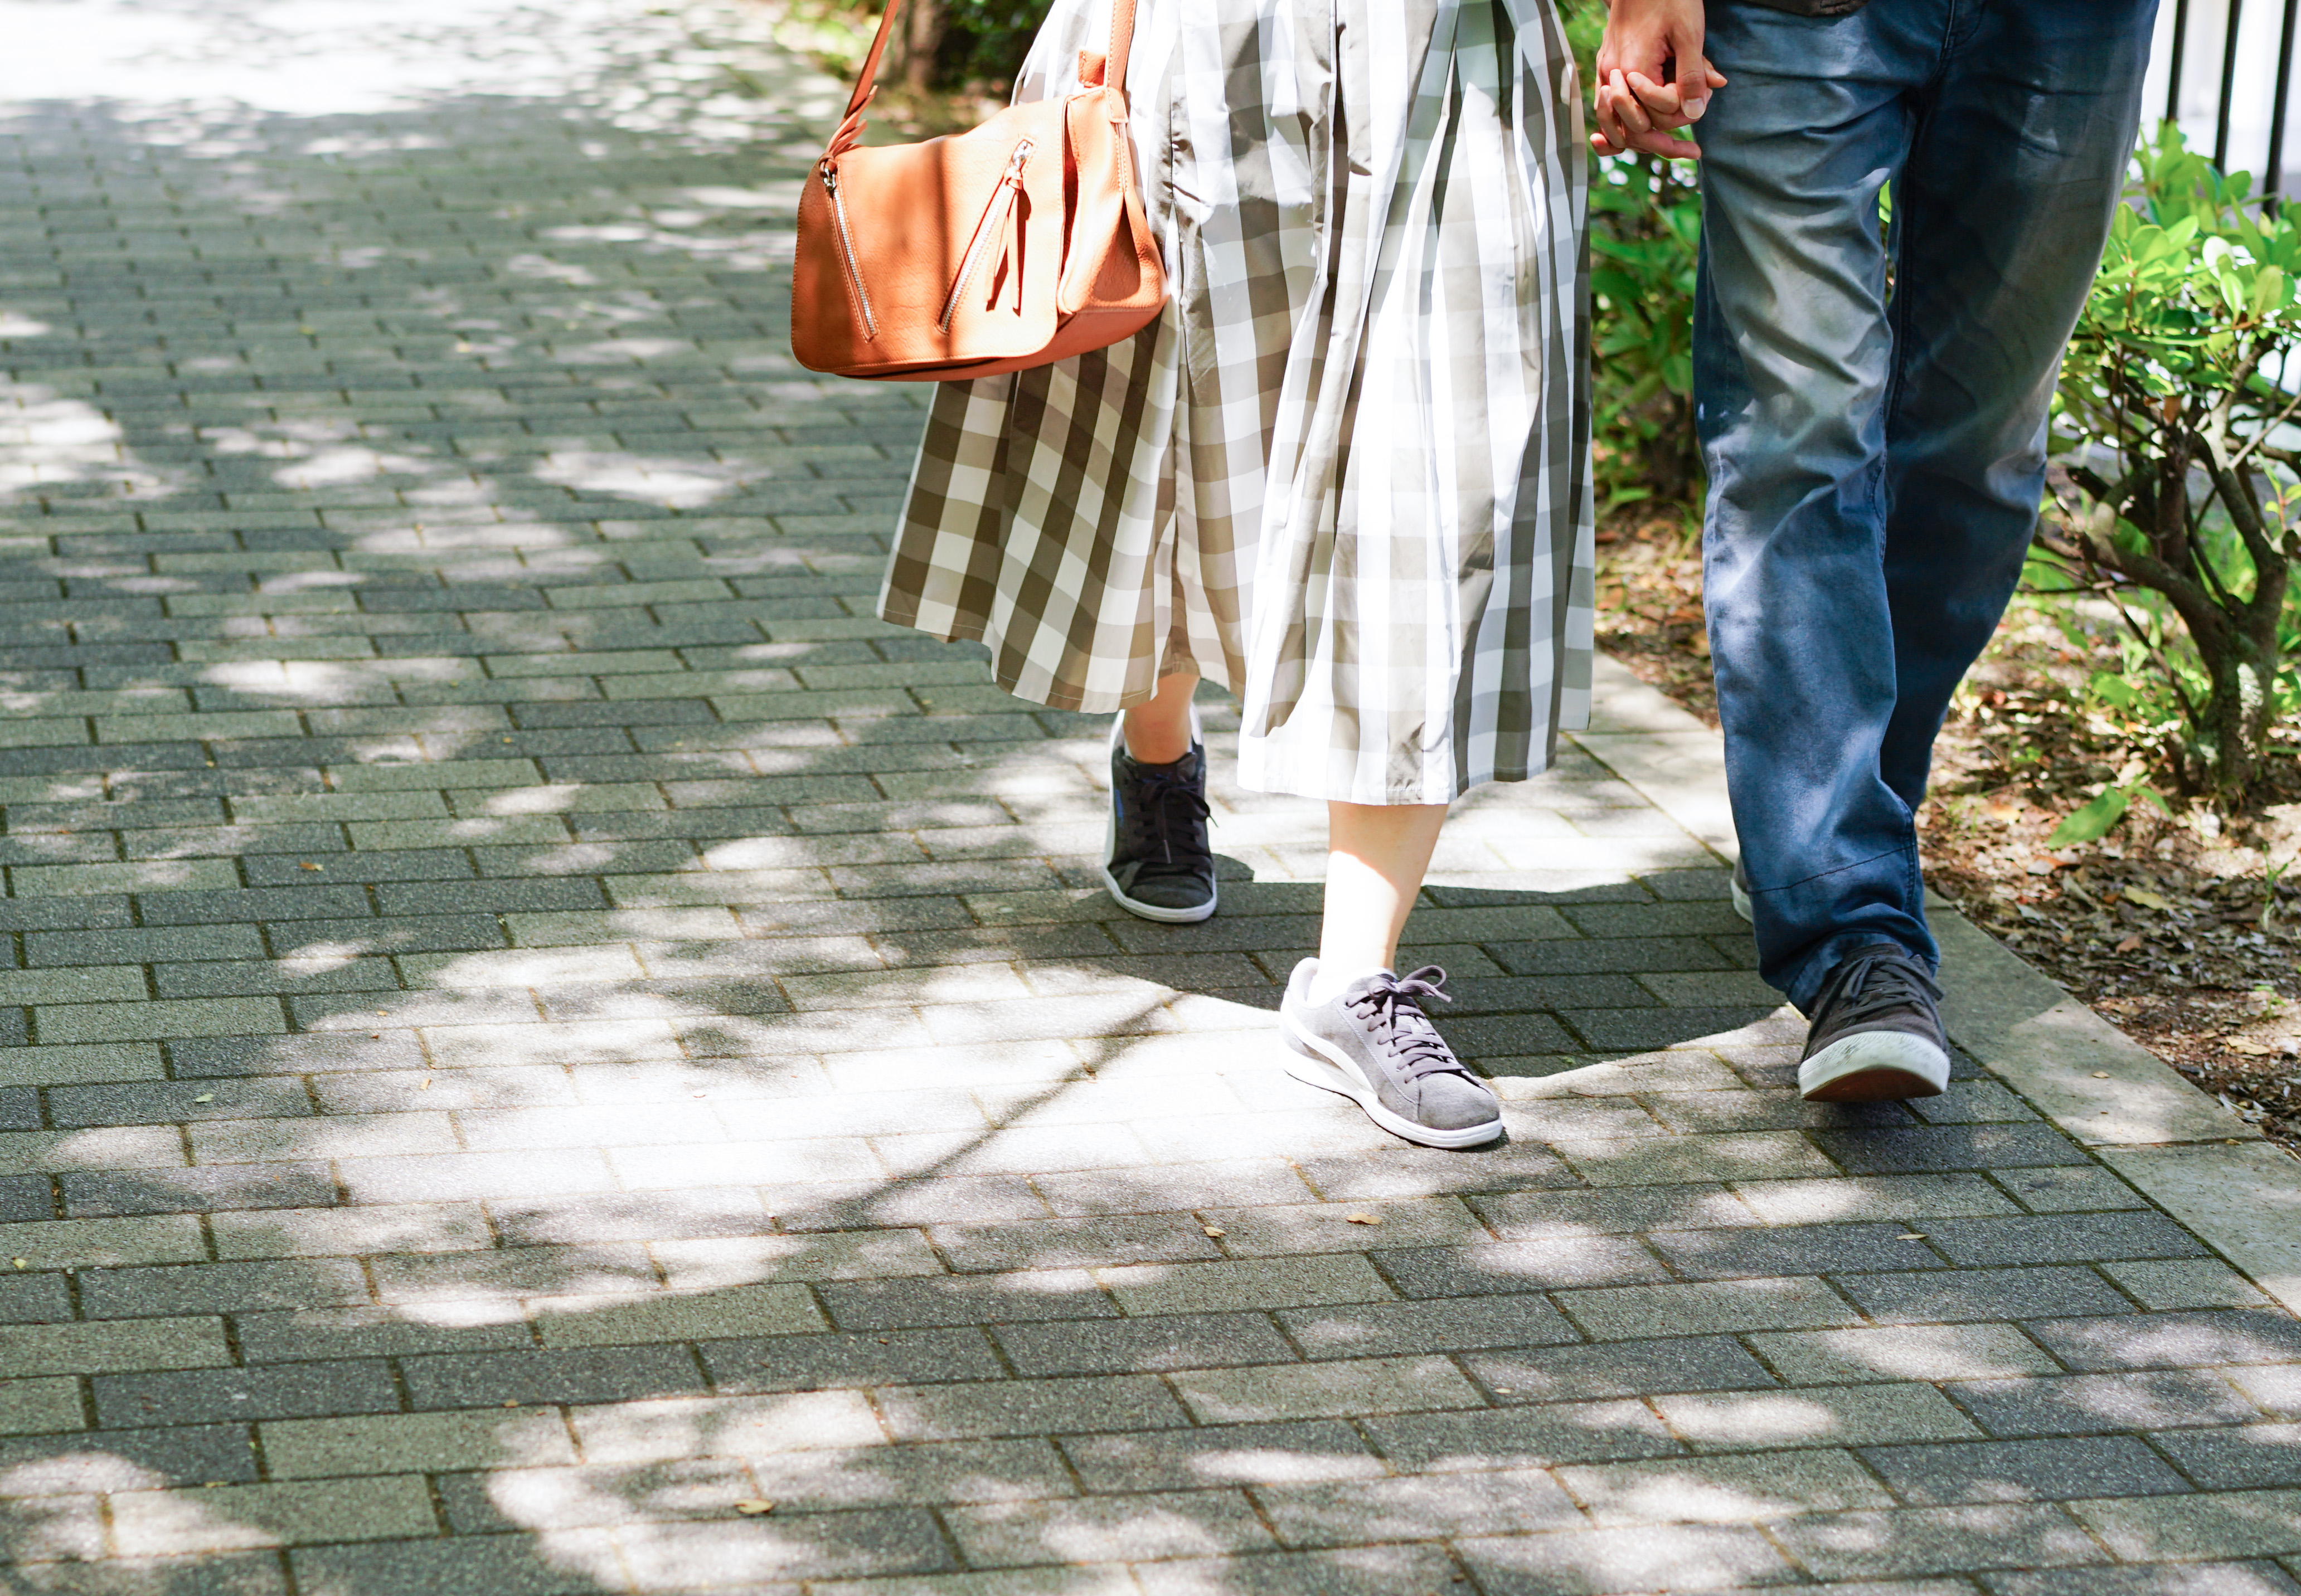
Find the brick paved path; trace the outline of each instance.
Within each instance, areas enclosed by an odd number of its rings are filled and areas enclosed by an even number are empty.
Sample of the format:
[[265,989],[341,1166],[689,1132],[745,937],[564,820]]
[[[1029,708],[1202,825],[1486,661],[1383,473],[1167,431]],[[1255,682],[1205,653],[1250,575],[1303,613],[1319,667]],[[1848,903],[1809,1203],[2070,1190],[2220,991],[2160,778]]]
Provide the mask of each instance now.
[[867,616],[920,394],[806,380],[783,353],[780,234],[827,89],[765,52],[698,44],[756,22],[598,0],[530,13],[497,0],[316,0],[291,10],[0,1],[11,94],[0,178],[0,801],[5,804],[0,1141],[0,1591],[359,1596],[477,1592],[1593,1592],[1825,1586],[1845,1596],[2293,1596],[2301,1509],[2301,1330],[2004,1087],[1972,1075],[1915,1113],[1805,1110],[1714,856],[1589,757],[1465,805],[1412,934],[1457,980],[1447,1029],[1510,1099],[1509,1145],[1457,1156],[1409,1150],[1275,1070],[1264,1011],[1314,929],[1315,815],[1225,792],[1226,915],[1182,931],[1116,916],[1092,885],[1100,727],[1004,698],[971,654],[887,631]]

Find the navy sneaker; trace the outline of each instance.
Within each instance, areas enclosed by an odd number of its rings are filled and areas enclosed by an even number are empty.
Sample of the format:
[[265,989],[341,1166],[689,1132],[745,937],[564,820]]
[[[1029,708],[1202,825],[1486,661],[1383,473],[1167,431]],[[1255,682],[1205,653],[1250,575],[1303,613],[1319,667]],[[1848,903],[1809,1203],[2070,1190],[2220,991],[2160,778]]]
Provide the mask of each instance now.
[[1164,765],[1137,762],[1125,749],[1123,714],[1114,725],[1110,741],[1112,804],[1102,873],[1108,890],[1119,906],[1141,918],[1169,923],[1197,923],[1214,915],[1217,906],[1216,875],[1209,840],[1209,809],[1205,797],[1206,759],[1193,715],[1192,747],[1185,757]]
[[1855,948],[1832,972],[1815,1005],[1798,1081],[1802,1097],[1807,1101],[1856,1102],[1895,1100],[1937,1095],[1945,1090],[1949,1074],[1948,1043],[1937,1008],[1940,990],[1924,965],[1900,944],[1882,941]]

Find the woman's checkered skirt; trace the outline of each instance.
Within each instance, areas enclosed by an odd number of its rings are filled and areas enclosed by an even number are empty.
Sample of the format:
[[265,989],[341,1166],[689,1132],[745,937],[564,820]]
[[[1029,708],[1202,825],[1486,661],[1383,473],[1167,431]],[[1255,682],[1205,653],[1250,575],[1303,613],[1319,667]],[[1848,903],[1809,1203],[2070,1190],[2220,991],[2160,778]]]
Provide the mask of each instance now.
[[[1587,710],[1593,589],[1582,125],[1572,57],[1549,0],[1141,0],[1130,86],[1137,155],[1175,290],[1162,318],[1131,340],[1045,368],[938,389],[880,603],[883,616],[943,638],[981,638],[1002,687],[1036,703],[1100,713],[1143,700],[1161,675],[1192,664],[1241,699],[1239,782],[1249,789],[1372,804],[1445,802],[1477,782],[1535,774]],[[1107,0],[1057,0],[1016,88],[1021,100],[1064,92],[1108,32]]]

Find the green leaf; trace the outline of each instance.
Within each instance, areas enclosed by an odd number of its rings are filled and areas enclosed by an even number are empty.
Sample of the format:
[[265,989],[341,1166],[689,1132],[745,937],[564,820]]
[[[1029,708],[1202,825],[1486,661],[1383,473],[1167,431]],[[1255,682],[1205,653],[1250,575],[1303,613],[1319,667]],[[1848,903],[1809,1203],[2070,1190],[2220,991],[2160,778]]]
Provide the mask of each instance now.
[[2046,841],[2048,848],[2096,840],[2106,833],[2124,815],[2130,802],[2130,794],[2123,788],[2112,787],[2064,819]]
[[2091,696],[2117,707],[2123,708],[2130,707],[2140,700],[2140,694],[2122,677],[2105,672],[2095,673],[2090,680],[2088,689]]

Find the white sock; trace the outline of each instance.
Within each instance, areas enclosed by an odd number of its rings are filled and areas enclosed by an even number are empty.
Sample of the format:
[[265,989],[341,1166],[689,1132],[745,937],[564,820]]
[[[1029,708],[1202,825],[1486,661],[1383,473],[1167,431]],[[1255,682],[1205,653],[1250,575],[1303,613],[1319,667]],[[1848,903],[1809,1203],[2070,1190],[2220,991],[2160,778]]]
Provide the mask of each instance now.
[[1392,975],[1394,979],[1394,973],[1385,966],[1372,966],[1353,970],[1344,970],[1321,963],[1309,985],[1306,1001],[1312,1007],[1320,1007],[1339,998],[1344,990],[1360,981],[1374,975]]

